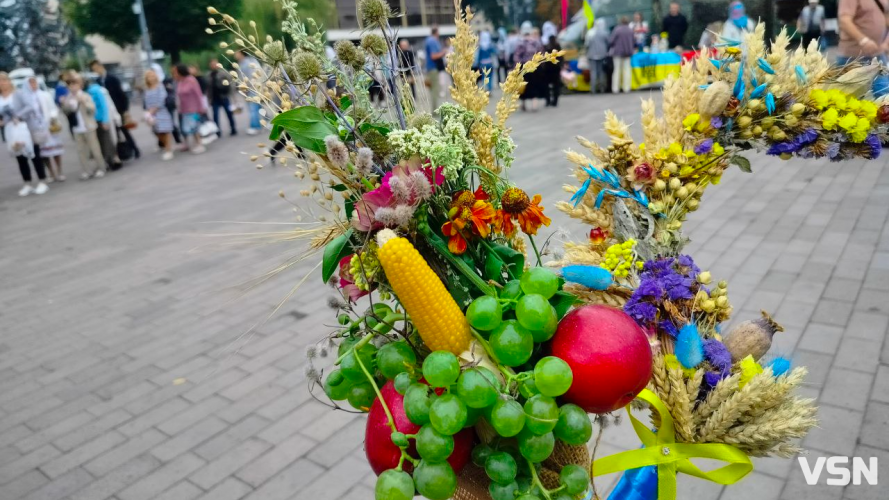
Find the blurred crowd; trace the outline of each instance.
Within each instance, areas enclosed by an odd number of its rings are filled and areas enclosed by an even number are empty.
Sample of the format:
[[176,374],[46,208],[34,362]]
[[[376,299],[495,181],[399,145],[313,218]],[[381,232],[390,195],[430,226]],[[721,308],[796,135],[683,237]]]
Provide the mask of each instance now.
[[[63,71],[54,88],[47,88],[41,79],[32,73],[23,80],[14,82],[8,73],[0,72],[0,132],[9,152],[17,162],[23,183],[18,195],[45,194],[53,182],[64,182],[63,159],[66,142],[74,145],[80,165],[79,178],[84,181],[103,178],[108,172],[120,169],[126,160],[139,159],[142,153],[131,132],[141,120],[155,135],[161,159],[167,161],[174,158],[174,144],[180,144],[179,151],[200,154],[206,151],[206,145],[222,135],[220,119],[223,114],[227,120],[230,135],[238,134],[234,115],[242,109],[236,103],[231,77],[216,60],[210,60],[208,73],[205,77],[195,66],[173,65],[168,76],[159,64],[154,63],[142,75],[142,113],[138,118],[131,116],[130,98],[119,78],[108,72],[100,61],[91,61],[88,72]],[[248,134],[257,134],[260,128],[258,111],[251,108],[251,121]]]

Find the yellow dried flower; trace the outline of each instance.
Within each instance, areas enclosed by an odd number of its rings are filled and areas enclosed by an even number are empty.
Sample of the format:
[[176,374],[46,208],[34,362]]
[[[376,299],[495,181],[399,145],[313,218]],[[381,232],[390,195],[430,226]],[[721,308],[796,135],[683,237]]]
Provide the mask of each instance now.
[[700,119],[700,114],[696,113],[692,113],[685,117],[682,123],[687,131],[691,131],[693,127],[697,124]]

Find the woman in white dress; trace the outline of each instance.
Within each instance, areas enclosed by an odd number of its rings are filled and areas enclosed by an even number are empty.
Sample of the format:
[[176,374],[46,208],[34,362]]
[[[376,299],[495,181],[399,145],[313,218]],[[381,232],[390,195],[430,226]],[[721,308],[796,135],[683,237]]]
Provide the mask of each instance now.
[[53,97],[49,92],[39,89],[39,85],[35,76],[28,79],[28,85],[37,98],[44,119],[48,122],[49,132],[48,140],[41,147],[41,156],[44,160],[49,174],[48,183],[67,180],[62,171],[62,159],[64,152],[64,147],[61,134],[63,130],[60,112],[54,101]]

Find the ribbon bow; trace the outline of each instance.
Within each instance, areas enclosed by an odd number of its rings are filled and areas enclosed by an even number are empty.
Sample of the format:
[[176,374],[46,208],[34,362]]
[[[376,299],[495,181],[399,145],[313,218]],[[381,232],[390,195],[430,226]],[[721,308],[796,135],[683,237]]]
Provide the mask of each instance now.
[[[667,408],[655,393],[645,388],[637,397],[649,403],[660,415],[661,425],[657,433],[650,430],[627,409],[634,428],[645,448],[627,451],[601,458],[595,461],[591,468],[592,476],[598,476],[653,465],[657,466],[658,492],[658,500],[676,500],[677,474],[682,473],[724,485],[734,484],[753,470],[752,462],[746,454],[737,448],[726,444],[712,443],[676,443],[673,420]],[[726,462],[729,464],[711,471],[705,472],[690,462],[689,458],[707,458]]]

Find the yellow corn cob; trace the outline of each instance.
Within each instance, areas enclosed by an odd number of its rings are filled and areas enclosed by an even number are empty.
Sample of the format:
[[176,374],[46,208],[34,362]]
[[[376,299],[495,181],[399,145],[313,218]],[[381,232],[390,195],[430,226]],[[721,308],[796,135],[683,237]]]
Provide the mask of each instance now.
[[458,355],[469,347],[471,339],[471,331],[463,313],[442,282],[411,243],[405,238],[397,237],[393,231],[385,229],[378,233],[377,239],[379,246],[377,255],[391,286],[426,345],[433,351],[446,350]]

